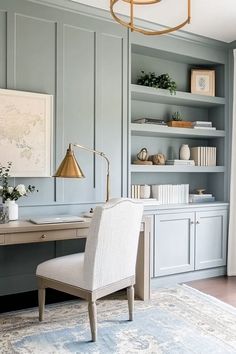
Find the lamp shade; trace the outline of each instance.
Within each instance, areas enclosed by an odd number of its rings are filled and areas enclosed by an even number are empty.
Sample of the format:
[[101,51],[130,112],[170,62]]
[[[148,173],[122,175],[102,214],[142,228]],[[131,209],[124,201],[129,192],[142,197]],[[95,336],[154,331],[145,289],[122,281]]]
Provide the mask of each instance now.
[[71,144],[69,144],[69,148],[67,150],[66,155],[61,163],[59,167],[54,175],[54,177],[73,178],[83,178],[85,177],[74,155],[74,153],[71,147]]

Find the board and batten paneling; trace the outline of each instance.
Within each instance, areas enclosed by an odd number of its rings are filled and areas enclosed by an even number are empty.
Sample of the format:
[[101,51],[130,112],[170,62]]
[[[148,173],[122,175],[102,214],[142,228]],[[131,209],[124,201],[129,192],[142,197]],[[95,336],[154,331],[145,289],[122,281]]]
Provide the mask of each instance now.
[[[80,4],[74,4],[75,10],[71,11],[51,5],[22,0],[0,0],[0,87],[5,88],[51,94],[54,96],[53,143],[53,158],[52,165],[54,171],[64,156],[69,142],[81,144],[93,149],[105,152],[111,161],[111,196],[118,197],[127,193],[127,149],[124,153],[123,145],[127,147],[127,121],[128,57],[127,30],[106,19],[80,14]],[[29,197],[19,199],[20,217],[27,218],[36,215],[65,214],[78,214],[86,211],[105,200],[105,160],[88,152],[75,148],[75,154],[86,177],[85,179],[26,178],[17,178],[13,183],[33,184],[40,190]],[[50,242],[46,245],[21,245],[0,247],[0,296],[4,295],[32,290],[36,288],[35,270],[37,265],[44,260],[69,253],[84,251],[84,243],[80,240]]]
[[[127,73],[128,61],[127,30],[107,20],[79,13],[79,3],[77,11],[72,12],[52,6],[43,5],[24,0],[0,0],[0,54],[1,58],[0,69],[0,87],[5,88],[52,94],[54,98],[53,144],[52,169],[54,171],[64,156],[69,142],[81,144],[93,149],[105,152],[111,161],[111,196],[118,197],[127,194],[127,153],[124,154],[123,144],[127,145]],[[85,211],[89,206],[105,201],[105,186],[106,162],[98,156],[75,148],[75,153],[86,178],[81,180],[46,178],[18,178],[14,183],[34,184],[40,191],[27,198],[19,200],[20,210],[20,216]]]

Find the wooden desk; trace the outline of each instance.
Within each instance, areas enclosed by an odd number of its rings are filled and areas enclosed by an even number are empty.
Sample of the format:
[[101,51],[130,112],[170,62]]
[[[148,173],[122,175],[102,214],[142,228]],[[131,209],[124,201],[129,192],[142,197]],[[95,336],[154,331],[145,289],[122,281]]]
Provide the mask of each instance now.
[[[70,240],[72,239],[87,238],[90,221],[70,223],[45,224],[37,225],[27,221],[14,221],[7,224],[0,224],[0,246],[47,242],[51,241]],[[148,300],[150,297],[150,242],[151,222],[151,218],[146,215],[143,219],[141,226],[137,259],[136,272],[136,284],[135,288],[136,296],[143,300]]]

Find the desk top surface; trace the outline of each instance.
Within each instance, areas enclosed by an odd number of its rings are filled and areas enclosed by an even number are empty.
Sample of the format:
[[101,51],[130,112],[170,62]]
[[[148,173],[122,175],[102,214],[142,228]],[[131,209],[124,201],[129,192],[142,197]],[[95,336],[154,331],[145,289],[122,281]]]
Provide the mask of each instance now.
[[75,229],[88,228],[90,224],[90,220],[85,218],[84,221],[80,222],[55,223],[51,224],[35,224],[29,221],[25,220],[10,221],[9,223],[1,224],[0,225],[0,234],[14,233],[19,232],[43,231],[50,230],[56,230]]

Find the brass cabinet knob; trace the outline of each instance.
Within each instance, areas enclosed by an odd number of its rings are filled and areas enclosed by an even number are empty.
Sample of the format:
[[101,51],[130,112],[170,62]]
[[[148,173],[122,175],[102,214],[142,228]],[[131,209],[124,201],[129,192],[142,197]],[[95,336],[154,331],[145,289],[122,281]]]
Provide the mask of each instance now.
[[46,234],[43,234],[41,237],[41,239],[46,239]]
[[200,224],[199,220],[198,222],[197,220],[196,224]]

